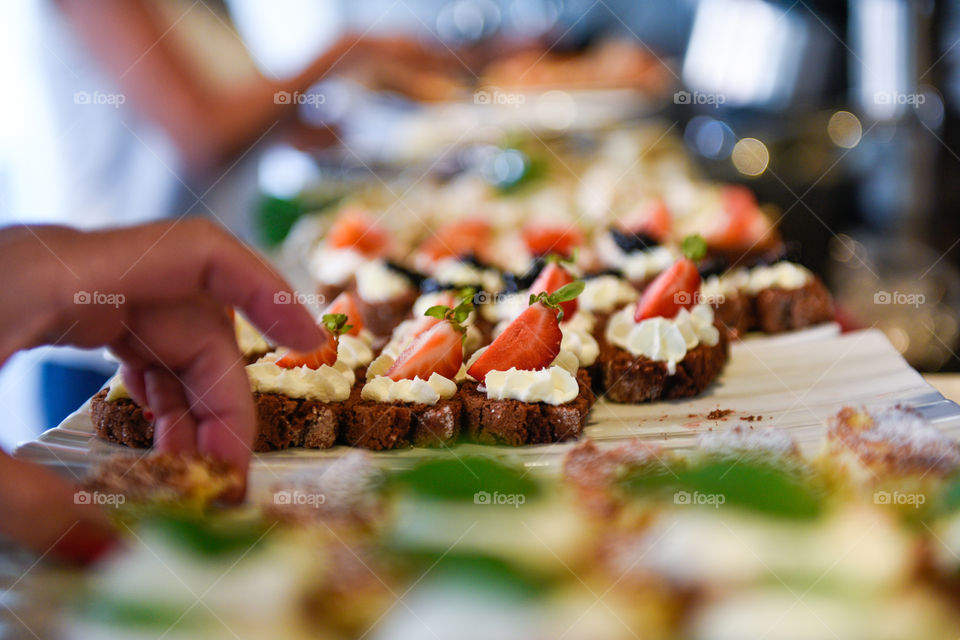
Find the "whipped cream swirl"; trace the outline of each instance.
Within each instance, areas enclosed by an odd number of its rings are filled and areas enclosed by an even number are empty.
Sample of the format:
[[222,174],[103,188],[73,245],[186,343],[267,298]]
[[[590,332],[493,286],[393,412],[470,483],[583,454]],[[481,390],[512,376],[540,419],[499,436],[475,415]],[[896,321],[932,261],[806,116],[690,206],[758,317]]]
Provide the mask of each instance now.
[[405,276],[389,268],[383,260],[375,260],[366,263],[356,270],[356,284],[357,292],[364,301],[371,302],[383,302],[397,298],[406,294],[412,290],[413,286]]
[[608,342],[623,349],[638,357],[643,356],[655,361],[665,362],[669,373],[673,375],[676,371],[676,363],[684,359],[687,352],[702,343],[708,346],[715,346],[719,340],[719,331],[714,325],[714,312],[708,304],[698,304],[690,310],[681,309],[674,318],[653,317],[638,323],[634,321],[635,305],[628,305],[613,315],[607,327],[605,336]]
[[451,397],[457,392],[457,386],[455,382],[434,372],[426,381],[418,377],[396,381],[382,375],[376,376],[365,384],[361,392],[361,399],[382,402],[404,402],[434,405],[442,398],[446,399]]
[[354,380],[353,372],[340,367],[323,365],[315,370],[305,366],[289,368],[279,366],[272,360],[265,358],[247,366],[246,369],[252,390],[256,392],[281,394],[293,398],[299,398],[323,402],[339,402],[348,399]]

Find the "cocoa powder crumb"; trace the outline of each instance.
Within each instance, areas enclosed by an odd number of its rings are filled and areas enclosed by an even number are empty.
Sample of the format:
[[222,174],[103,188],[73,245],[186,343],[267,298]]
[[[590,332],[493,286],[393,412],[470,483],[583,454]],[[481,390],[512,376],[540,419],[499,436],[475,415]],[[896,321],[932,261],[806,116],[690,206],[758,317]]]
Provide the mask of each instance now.
[[707,418],[714,420],[722,419],[729,415],[733,413],[733,409],[716,409],[707,414]]

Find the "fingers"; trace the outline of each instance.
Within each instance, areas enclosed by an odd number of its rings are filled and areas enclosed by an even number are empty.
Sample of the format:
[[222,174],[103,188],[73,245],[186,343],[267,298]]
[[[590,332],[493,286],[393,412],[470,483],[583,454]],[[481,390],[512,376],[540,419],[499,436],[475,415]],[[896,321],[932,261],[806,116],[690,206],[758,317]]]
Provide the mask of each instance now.
[[200,300],[173,305],[157,305],[140,309],[131,318],[131,332],[116,350],[118,356],[151,363],[143,368],[144,399],[156,418],[155,445],[161,450],[173,452],[198,451],[228,462],[245,472],[249,463],[255,426],[253,401],[243,359],[236,345],[232,325],[220,306],[210,301]]
[[[296,299],[290,287],[257,252],[239,242],[216,224],[199,217],[101,232],[81,233],[51,227],[45,244],[52,245],[65,267],[78,277],[65,279],[65,288],[59,296],[68,312],[79,313],[71,307],[79,285],[86,287],[84,291],[112,296],[118,315],[137,305],[177,301],[201,295],[209,296],[221,304],[239,307],[252,322],[274,341],[301,350],[315,349],[323,339],[313,317],[302,305],[290,302]],[[100,339],[108,342],[115,336],[111,335]]]
[[143,376],[146,404],[155,417],[154,446],[159,452],[184,453],[193,453],[196,449],[197,426],[185,394],[184,386],[179,377],[170,371],[159,366],[147,368]]
[[59,476],[44,468],[17,460],[0,451],[0,514],[0,532],[19,542],[38,554],[84,564],[94,561],[117,542],[117,535],[112,529],[104,512],[97,507],[89,504],[77,503],[77,488]]
[[142,366],[135,366],[129,361],[124,361],[120,367],[120,373],[127,389],[130,395],[139,405],[148,407],[145,388],[144,373]]

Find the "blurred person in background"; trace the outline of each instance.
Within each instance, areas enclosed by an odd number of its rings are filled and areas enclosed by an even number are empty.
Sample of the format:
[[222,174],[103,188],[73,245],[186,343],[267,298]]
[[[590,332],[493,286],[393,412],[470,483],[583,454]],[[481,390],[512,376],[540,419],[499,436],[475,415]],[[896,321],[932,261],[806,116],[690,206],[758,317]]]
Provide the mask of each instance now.
[[[251,239],[250,203],[257,191],[251,163],[262,140],[284,138],[312,147],[330,144],[337,136],[328,129],[301,126],[297,119],[298,101],[304,101],[310,86],[332,70],[390,56],[393,60],[418,64],[426,53],[417,45],[403,38],[365,37],[344,32],[338,3],[154,0],[39,0],[29,3],[11,3],[0,9],[0,37],[9,59],[19,62],[4,69],[6,84],[17,99],[4,106],[4,156],[0,156],[0,222],[67,222],[85,229],[193,214],[213,217],[243,239]],[[0,394],[11,422],[21,427],[4,442],[10,444],[56,424],[100,387],[115,366],[99,354],[59,349],[15,358],[0,377]],[[248,47],[234,25],[231,13],[239,15],[254,46]],[[23,387],[43,390],[43,406],[37,407]]]

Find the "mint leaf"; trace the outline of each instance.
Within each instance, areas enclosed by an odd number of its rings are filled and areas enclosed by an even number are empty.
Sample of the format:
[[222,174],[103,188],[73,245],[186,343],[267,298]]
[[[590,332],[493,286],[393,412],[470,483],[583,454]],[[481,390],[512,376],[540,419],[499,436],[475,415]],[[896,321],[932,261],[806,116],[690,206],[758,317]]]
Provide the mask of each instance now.
[[557,303],[569,301],[574,299],[582,293],[585,287],[584,281],[580,280],[576,280],[558,289],[550,295],[551,300]]
[[347,324],[348,318],[347,314],[324,314],[321,319],[323,324],[334,336],[338,336],[349,331],[354,326]]
[[705,240],[700,234],[695,234],[687,236],[683,239],[681,247],[682,253],[691,260],[696,261],[700,260],[706,255],[707,249],[707,245]]
[[424,313],[425,316],[437,318],[442,320],[446,318],[449,311],[451,311],[450,307],[443,305],[436,305],[427,309]]

